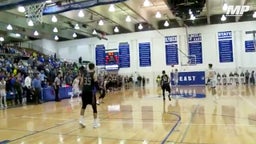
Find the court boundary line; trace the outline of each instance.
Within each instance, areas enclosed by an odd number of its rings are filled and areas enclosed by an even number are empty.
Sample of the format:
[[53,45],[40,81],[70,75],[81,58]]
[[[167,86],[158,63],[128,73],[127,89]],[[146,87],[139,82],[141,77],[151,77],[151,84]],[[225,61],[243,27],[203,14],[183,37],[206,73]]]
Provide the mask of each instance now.
[[161,144],[164,144],[174,131],[176,127],[177,127],[181,120],[181,116],[175,113],[170,112],[167,114],[175,115],[178,119],[176,123],[165,137],[161,142]]
[[186,128],[184,133],[183,134],[181,139],[179,143],[183,143],[184,140],[187,134],[189,128],[190,128],[193,118],[194,120],[195,114],[196,114],[199,107],[199,104],[197,104],[197,105],[193,112],[192,113],[190,120]]
[[39,133],[46,131],[53,128],[57,128],[58,127],[66,124],[69,123],[76,121],[78,120],[76,119],[72,119],[74,120],[71,120],[61,124],[57,124],[54,126],[38,131],[35,131],[32,133],[22,136],[12,140],[9,141],[12,142],[13,142],[27,137],[32,136]]
[[252,102],[247,100],[240,95],[237,96],[239,97],[248,104],[255,109],[256,109],[256,107]]

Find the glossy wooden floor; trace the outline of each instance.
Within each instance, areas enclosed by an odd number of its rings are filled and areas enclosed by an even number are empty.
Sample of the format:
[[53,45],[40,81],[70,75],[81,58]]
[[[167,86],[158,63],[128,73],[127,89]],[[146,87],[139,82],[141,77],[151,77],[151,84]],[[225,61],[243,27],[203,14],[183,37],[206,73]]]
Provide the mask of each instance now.
[[159,92],[156,88],[152,88],[123,90],[122,91],[108,94],[105,99],[105,103],[98,106],[99,115],[101,126],[95,130],[92,126],[92,111],[90,106],[86,111],[86,128],[80,128],[78,122],[80,106],[78,102],[73,102],[70,104],[69,100],[64,100],[58,103],[50,102],[39,105],[32,105],[9,109],[0,111],[0,141],[9,141],[9,143],[26,144],[56,144],[60,143],[73,144],[77,143],[80,144],[158,144],[162,143],[177,144],[256,144],[256,88],[243,86],[228,86],[217,88],[217,93],[214,97],[207,88],[198,87],[184,87],[177,89],[177,93],[190,93],[199,89],[199,93],[206,93],[206,98],[200,98],[191,97],[187,98],[182,98],[176,95],[172,101],[163,102],[162,97],[159,97]]

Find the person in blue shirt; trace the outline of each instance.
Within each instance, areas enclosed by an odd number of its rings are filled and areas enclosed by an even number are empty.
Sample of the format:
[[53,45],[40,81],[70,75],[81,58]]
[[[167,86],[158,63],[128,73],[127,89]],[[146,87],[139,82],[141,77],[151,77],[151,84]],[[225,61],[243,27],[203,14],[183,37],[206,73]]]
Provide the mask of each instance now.
[[34,93],[33,98],[33,102],[34,100],[35,104],[39,104],[39,100],[41,96],[41,81],[38,73],[37,73],[32,81],[32,86]]

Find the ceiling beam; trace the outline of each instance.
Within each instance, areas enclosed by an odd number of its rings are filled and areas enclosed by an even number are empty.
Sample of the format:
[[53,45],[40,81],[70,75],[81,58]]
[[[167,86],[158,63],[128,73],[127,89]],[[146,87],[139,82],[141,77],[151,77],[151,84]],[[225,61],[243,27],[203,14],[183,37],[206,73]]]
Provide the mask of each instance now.
[[[121,3],[119,3],[115,5],[116,9],[116,11],[114,12],[108,12],[108,4],[107,6],[95,7],[90,8],[90,10],[104,18],[108,19],[107,20],[112,22],[114,24],[112,25],[117,25],[122,27],[132,32],[136,31],[135,30],[134,25],[131,23],[127,23],[125,20],[125,19],[127,15],[127,13],[126,15],[123,9],[122,11],[122,7]],[[109,29],[111,29],[111,33],[113,33],[113,26]]]
[[210,2],[209,1],[211,0],[206,0],[206,10],[207,20],[207,24],[211,24],[210,18],[211,14],[211,8],[210,10],[211,5],[210,7]]
[[[240,2],[241,5],[246,5],[248,2],[248,0],[241,0],[241,4]],[[236,22],[238,22],[241,18],[243,16],[236,16]]]
[[[59,21],[63,22],[61,23],[56,24],[60,27],[64,27],[62,28],[68,31],[75,32],[81,35],[87,36],[89,37],[93,36],[92,34],[92,30],[93,30],[88,24],[78,21],[73,18],[72,18],[64,13],[61,13],[56,16],[61,20]],[[78,29],[75,29],[69,25],[68,24],[67,22],[69,22],[73,24],[73,25],[77,24],[81,25],[80,26],[80,29],[76,30]],[[85,28],[81,27],[82,24],[83,26],[83,24],[87,25],[87,28]]]
[[142,8],[142,6],[136,2],[134,1],[127,1],[123,3],[120,3],[127,7],[130,11],[138,17],[138,19],[137,17],[138,22],[145,22],[151,25],[154,29],[158,29],[158,25],[156,19],[152,18],[154,14],[146,10],[148,8]]
[[[40,33],[44,33],[50,36],[45,36],[47,37],[51,36],[51,38],[52,40],[54,35],[55,35],[52,31],[54,27],[55,26],[53,26],[49,24],[45,23],[45,21],[41,24],[36,24],[32,27],[28,26],[27,24],[27,20],[24,16],[18,15],[13,12],[1,12],[0,18],[0,22],[3,22],[7,24],[11,24],[15,26],[23,28],[27,30],[31,29],[36,30]],[[60,31],[56,34],[64,38],[71,39],[72,39],[72,34],[66,32]]]

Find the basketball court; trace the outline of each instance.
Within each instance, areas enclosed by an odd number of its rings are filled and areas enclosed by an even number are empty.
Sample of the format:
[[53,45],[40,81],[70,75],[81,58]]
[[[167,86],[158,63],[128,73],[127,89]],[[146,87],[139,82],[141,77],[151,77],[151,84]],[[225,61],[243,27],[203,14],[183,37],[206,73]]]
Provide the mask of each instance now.
[[[84,61],[96,63],[98,73],[105,73],[108,69],[111,73],[134,77],[139,75],[145,77],[149,82],[145,88],[133,86],[131,89],[112,92],[107,94],[103,103],[97,106],[101,126],[93,129],[93,111],[88,105],[85,114],[85,128],[80,127],[79,122],[81,103],[76,100],[64,99],[60,102],[49,101],[38,105],[26,105],[0,110],[0,144],[55,144],[59,143],[76,144],[252,144],[256,143],[256,113],[255,96],[256,90],[255,85],[217,85],[215,94],[205,85],[206,77],[205,72],[209,63],[213,63],[215,70],[220,74],[227,74],[235,72],[243,73],[247,70],[251,71],[255,69],[256,34],[255,25],[256,11],[255,0],[200,0],[191,2],[187,0],[98,0],[25,0],[2,0],[0,7],[0,44],[5,43],[11,47],[18,46],[38,51],[48,55],[57,55],[60,60],[72,62],[76,62],[80,56]],[[163,100],[160,88],[156,87],[155,80],[164,69],[168,75],[177,68],[179,72],[179,84],[184,85],[172,88],[172,100]],[[226,11],[240,12],[240,5],[251,7],[245,13],[239,16],[228,16]],[[222,10],[225,5],[227,10]]]
[[[254,143],[256,140],[255,136],[256,132],[256,116],[254,103],[251,102],[255,100],[255,87],[247,86],[228,86],[217,88],[217,94],[213,96],[206,86],[201,92],[206,94],[204,98],[188,97],[182,97],[182,95],[174,95],[172,101],[163,101],[159,94],[157,89],[139,88],[108,94],[103,104],[99,105],[98,109],[101,127],[94,129],[92,125],[93,120],[91,106],[86,111],[86,128],[81,128],[78,123],[79,113],[80,107],[79,102],[73,101],[71,104],[69,98],[58,103],[54,102],[49,102],[38,105],[31,105],[3,110],[0,111],[0,139],[2,143],[6,142],[10,143],[25,144],[37,143],[41,144],[48,143],[87,143],[110,144],[118,143],[121,144],[158,144],[160,143],[177,144],[181,143],[186,144],[218,144],[222,143],[229,144]],[[194,89],[186,87],[187,91]]]

